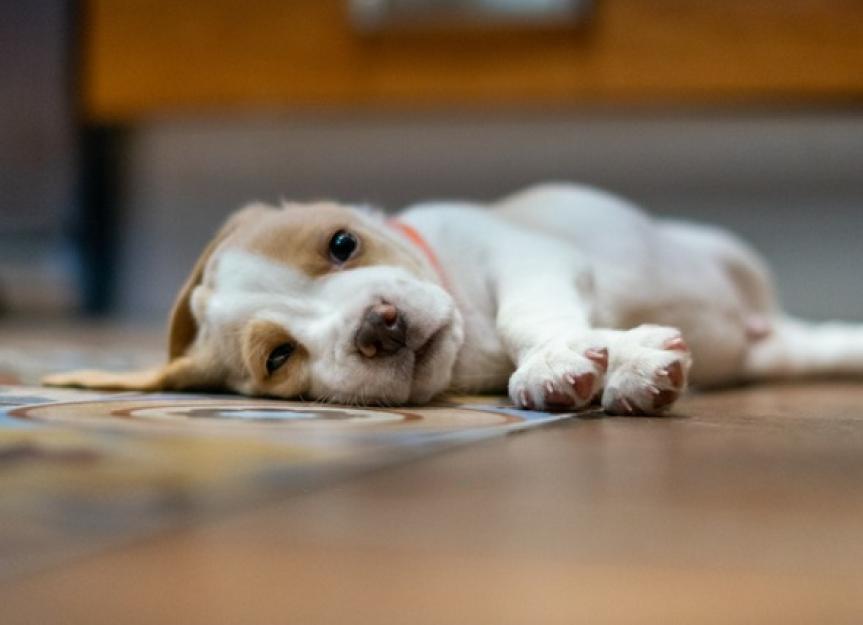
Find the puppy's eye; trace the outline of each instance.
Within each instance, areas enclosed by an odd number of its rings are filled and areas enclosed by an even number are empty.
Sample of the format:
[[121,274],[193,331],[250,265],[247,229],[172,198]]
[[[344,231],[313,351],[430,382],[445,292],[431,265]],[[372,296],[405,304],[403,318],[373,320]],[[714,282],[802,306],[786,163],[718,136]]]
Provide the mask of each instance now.
[[338,263],[343,263],[350,259],[356,250],[358,245],[357,237],[353,234],[347,231],[339,230],[332,237],[329,244],[329,253],[332,259]]
[[290,358],[296,347],[290,343],[284,343],[272,350],[266,360],[266,365],[267,373],[271,374],[282,366]]

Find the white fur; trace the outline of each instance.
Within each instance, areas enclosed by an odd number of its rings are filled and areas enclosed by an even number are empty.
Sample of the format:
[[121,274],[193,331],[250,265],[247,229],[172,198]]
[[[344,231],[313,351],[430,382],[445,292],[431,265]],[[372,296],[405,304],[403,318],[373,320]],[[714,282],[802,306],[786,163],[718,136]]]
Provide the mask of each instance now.
[[[663,371],[677,360],[695,385],[710,386],[791,373],[863,372],[863,329],[840,326],[813,332],[811,324],[786,323],[777,311],[770,278],[758,256],[731,235],[713,227],[652,219],[626,201],[602,191],[577,185],[556,184],[534,187],[488,206],[462,202],[427,203],[410,208],[400,217],[422,232],[439,256],[465,321],[465,342],[454,368],[453,387],[477,391],[494,390],[508,385],[513,402],[543,407],[546,385],[566,390],[565,375],[593,373],[603,406],[611,410],[622,396],[638,411],[651,412],[651,395],[668,387]],[[609,369],[605,375],[583,354],[588,348],[605,347],[610,351]],[[689,353],[662,348],[665,343],[681,333],[691,348],[694,362]],[[750,336],[753,324],[766,324],[767,338]],[[573,398],[577,407],[586,403]]]
[[[253,319],[266,319],[282,325],[307,352],[312,363],[309,396],[345,402],[372,401],[387,403],[423,402],[449,384],[451,367],[462,340],[460,320],[450,298],[436,284],[418,280],[402,268],[385,266],[362,268],[313,279],[288,266],[242,250],[228,250],[215,258],[205,285],[198,286],[192,300],[205,300],[206,305],[194,307],[202,333],[218,337],[218,358],[234,369],[232,379],[244,380],[243,364],[239,359],[240,328]],[[404,350],[392,357],[370,361],[357,352],[353,340],[359,321],[367,307],[382,301],[393,303],[411,320]],[[415,352],[442,328],[447,334],[418,362]]]
[[[443,282],[434,281],[433,263],[396,231],[365,215],[388,245],[410,247],[424,271],[392,266],[363,267],[312,278],[278,262],[236,249],[216,255],[191,300],[201,333],[197,344],[217,344],[217,356],[230,371],[228,385],[248,393],[237,344],[240,329],[253,318],[264,318],[283,325],[310,355],[311,381],[308,397],[348,402],[425,402],[443,390],[495,391],[507,388],[514,402],[523,407],[581,408],[597,398],[608,412],[653,413],[668,407],[686,387],[687,381],[706,386],[786,374],[863,373],[863,330],[848,326],[815,327],[786,319],[777,309],[769,274],[758,256],[726,232],[705,226],[652,219],[626,201],[601,191],[575,185],[545,185],[529,189],[488,206],[465,202],[430,202],[408,208],[398,217],[422,234],[441,263]],[[362,314],[371,306],[384,301],[394,304],[408,321],[407,347],[386,358],[364,358],[353,343]],[[421,359],[416,351],[432,337],[431,346]]]

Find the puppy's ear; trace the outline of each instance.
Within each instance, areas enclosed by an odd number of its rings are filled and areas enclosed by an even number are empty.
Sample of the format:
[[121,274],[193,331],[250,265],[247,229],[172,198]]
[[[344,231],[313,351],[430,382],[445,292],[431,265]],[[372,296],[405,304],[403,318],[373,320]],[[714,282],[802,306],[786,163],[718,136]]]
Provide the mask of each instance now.
[[208,387],[209,374],[189,357],[182,357],[171,361],[165,365],[153,369],[133,372],[116,372],[93,370],[84,370],[50,375],[42,378],[42,384],[49,386],[86,388],[110,391],[147,391],[197,389]]
[[242,209],[231,215],[212,240],[206,247],[196,262],[190,274],[181,289],[176,299],[170,316],[168,336],[168,351],[170,360],[181,357],[193,342],[197,334],[197,322],[194,317],[191,306],[191,299],[194,289],[201,283],[204,271],[209,260],[216,249],[232,234],[246,224],[252,223],[266,213],[275,210],[263,204],[253,204]]
[[90,370],[50,375],[42,379],[42,383],[49,386],[66,386],[118,391],[123,390],[153,391],[213,388],[218,386],[218,363],[202,361],[203,356],[196,358],[186,352],[195,340],[198,329],[191,307],[191,299],[194,289],[201,283],[206,266],[212,255],[228,237],[243,226],[261,218],[263,214],[274,209],[260,204],[254,204],[234,213],[225,223],[200,256],[180,291],[171,312],[168,334],[168,344],[169,360],[167,364],[150,370],[124,373]]

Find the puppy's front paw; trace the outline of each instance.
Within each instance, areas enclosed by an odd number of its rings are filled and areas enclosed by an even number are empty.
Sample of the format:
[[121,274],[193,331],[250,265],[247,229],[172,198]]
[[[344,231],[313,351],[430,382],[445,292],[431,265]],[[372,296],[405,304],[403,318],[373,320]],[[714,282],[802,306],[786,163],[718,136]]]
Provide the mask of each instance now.
[[509,383],[509,395],[516,406],[528,409],[565,411],[579,409],[587,406],[603,387],[605,374],[608,368],[608,350],[603,347],[591,347],[580,350],[574,350],[568,347],[546,347],[537,349],[523,361],[511,377]]
[[641,326],[624,334],[615,346],[602,400],[602,408],[610,414],[627,415],[648,415],[657,414],[669,408],[686,388],[688,374],[692,360],[688,347],[677,329],[657,326]]

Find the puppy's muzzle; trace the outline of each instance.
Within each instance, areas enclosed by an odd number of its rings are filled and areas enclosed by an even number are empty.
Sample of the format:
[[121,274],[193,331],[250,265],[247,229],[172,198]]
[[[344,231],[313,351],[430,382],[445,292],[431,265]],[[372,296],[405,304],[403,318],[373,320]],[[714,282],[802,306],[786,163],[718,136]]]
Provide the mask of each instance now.
[[389,355],[395,353],[405,346],[407,327],[404,317],[395,306],[388,304],[378,304],[367,309],[361,322],[355,337],[355,344],[359,352],[367,358],[371,358]]

